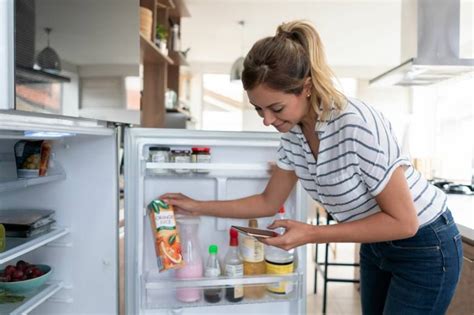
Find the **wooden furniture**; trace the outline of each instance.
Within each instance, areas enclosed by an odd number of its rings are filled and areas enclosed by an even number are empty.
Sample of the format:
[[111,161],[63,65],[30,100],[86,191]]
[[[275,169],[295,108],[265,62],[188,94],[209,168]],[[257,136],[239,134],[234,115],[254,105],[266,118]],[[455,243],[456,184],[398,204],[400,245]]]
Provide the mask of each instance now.
[[474,301],[473,297],[474,287],[474,241],[463,238],[463,250],[464,254],[463,265],[461,273],[460,281],[458,285],[454,296],[448,309],[447,314],[458,315],[470,315],[474,314]]
[[[148,38],[145,34],[140,34],[140,61],[143,68],[142,74],[143,88],[141,102],[141,127],[164,127],[166,111],[165,106],[165,93],[168,88],[174,90],[178,95],[179,101],[180,85],[180,67],[187,64],[183,54],[179,51],[173,51],[171,44],[171,27],[175,24],[181,26],[181,18],[190,16],[183,0],[140,0],[140,6],[150,9],[153,14],[152,37]],[[167,46],[170,53],[166,54],[155,45],[154,40],[156,36],[156,27],[159,23],[167,30],[168,36]]]

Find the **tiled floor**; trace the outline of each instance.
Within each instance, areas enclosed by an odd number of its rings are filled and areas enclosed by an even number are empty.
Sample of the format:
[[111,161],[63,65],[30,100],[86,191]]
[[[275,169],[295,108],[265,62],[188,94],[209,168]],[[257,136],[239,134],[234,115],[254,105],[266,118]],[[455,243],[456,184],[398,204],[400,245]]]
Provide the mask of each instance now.
[[[357,284],[329,282],[327,286],[328,293],[326,315],[357,315],[361,314],[360,303],[360,297]],[[314,252],[313,248],[308,247],[308,259],[307,264],[308,268],[307,291],[307,314],[316,315],[322,314],[322,297],[323,283],[321,275],[318,275],[317,295],[313,295],[314,281],[314,261],[313,263]],[[354,258],[355,244],[338,244],[330,250],[330,261],[347,262],[353,262]],[[354,278],[354,267],[344,267],[334,266],[328,268],[329,276],[333,278]],[[323,255],[323,245],[320,245],[319,261],[322,261]],[[334,252],[336,256],[334,259]]]

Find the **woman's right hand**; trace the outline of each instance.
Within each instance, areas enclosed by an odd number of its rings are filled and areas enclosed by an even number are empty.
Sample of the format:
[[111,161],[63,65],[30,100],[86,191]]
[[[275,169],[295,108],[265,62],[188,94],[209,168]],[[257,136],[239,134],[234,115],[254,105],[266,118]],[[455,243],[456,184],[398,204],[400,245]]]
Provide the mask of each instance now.
[[183,194],[179,193],[167,193],[160,196],[159,198],[170,204],[174,206],[175,210],[181,213],[186,215],[197,216],[201,214],[198,208],[199,202]]

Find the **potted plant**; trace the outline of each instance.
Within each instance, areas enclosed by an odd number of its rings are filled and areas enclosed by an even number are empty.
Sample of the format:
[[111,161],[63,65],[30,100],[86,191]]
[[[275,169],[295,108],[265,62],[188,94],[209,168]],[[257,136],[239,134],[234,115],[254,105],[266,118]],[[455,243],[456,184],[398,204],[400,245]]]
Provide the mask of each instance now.
[[156,27],[156,35],[155,42],[156,44],[164,54],[167,54],[167,42],[168,32],[164,25],[160,24],[157,24]]

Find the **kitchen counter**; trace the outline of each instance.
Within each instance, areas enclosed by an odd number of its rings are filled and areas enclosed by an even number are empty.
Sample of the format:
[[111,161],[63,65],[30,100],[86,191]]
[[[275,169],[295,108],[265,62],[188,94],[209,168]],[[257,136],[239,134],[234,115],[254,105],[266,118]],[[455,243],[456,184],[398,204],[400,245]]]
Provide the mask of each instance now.
[[448,194],[448,206],[451,211],[463,238],[467,242],[474,245],[474,195],[464,195]]

